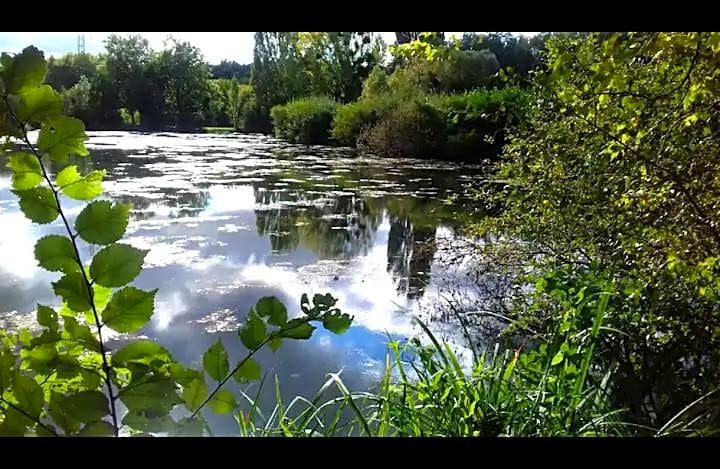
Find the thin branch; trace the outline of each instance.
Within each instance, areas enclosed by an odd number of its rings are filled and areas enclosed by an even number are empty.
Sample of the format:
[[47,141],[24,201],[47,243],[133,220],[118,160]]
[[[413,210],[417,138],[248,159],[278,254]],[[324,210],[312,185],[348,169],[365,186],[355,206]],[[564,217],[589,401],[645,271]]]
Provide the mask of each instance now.
[[88,293],[88,297],[96,323],[98,336],[103,364],[103,369],[105,373],[104,379],[108,392],[111,405],[111,415],[113,423],[113,428],[114,436],[118,436],[118,428],[117,415],[113,390],[110,375],[111,370],[107,360],[101,329],[102,326],[96,309],[92,285],[87,276],[73,232],[63,211],[60,201],[58,191],[54,186],[40,155],[35,147],[29,140],[26,129],[24,124],[16,115],[6,96],[3,97],[10,114],[15,121],[22,133],[22,139],[36,157],[40,165],[43,177],[47,183],[53,194],[56,204],[56,209],[60,216],[67,232],[70,236],[75,256],[75,260],[79,267]]
[[37,418],[33,417],[25,411],[25,410],[6,400],[0,395],[0,402],[4,402],[6,404],[10,407],[24,415],[26,417],[45,429],[54,436],[59,436],[55,430],[51,427],[47,425],[42,422]]
[[190,416],[190,419],[194,418],[200,411],[214,396],[241,367],[254,355],[273,339],[279,336],[283,333],[296,328],[314,319],[308,317],[302,322],[294,324],[292,327],[286,328],[282,328],[268,335],[268,337],[255,348],[248,353],[230,372],[224,379],[220,381],[216,387]]

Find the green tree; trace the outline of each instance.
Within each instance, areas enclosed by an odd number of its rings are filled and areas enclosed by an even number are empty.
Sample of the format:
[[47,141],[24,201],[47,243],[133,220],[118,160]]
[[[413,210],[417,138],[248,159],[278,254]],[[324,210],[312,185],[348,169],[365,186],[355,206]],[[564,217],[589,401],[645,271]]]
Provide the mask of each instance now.
[[130,115],[134,116],[136,112],[144,111],[143,100],[144,70],[151,56],[148,41],[140,35],[136,35],[125,38],[115,35],[111,35],[106,39],[105,44],[107,51],[106,67],[108,76],[118,96],[120,106],[128,109]]
[[188,42],[182,42],[170,37],[169,42],[170,46],[160,53],[157,58],[158,63],[157,70],[159,75],[162,79],[164,87],[165,109],[170,120],[178,129],[187,129],[199,126],[203,121],[202,109],[208,92],[209,69],[200,50]]
[[720,316],[716,313],[720,290],[720,235],[718,214],[720,207],[720,146],[718,120],[720,33],[630,33],[581,37],[555,37],[547,40],[547,71],[537,76],[536,96],[526,124],[508,147],[500,177],[510,184],[497,201],[506,208],[498,223],[489,229],[529,243],[523,246],[513,245],[510,250],[524,250],[543,270],[556,273],[537,284],[542,296],[522,316],[534,318],[538,327],[552,323],[553,309],[548,307],[560,293],[555,286],[560,278],[578,279],[588,271],[608,271],[624,295],[610,302],[607,325],[614,330],[602,344],[602,356],[619,366],[614,395],[618,406],[628,406],[640,422],[652,425],[669,419],[685,405],[716,386],[720,379]]

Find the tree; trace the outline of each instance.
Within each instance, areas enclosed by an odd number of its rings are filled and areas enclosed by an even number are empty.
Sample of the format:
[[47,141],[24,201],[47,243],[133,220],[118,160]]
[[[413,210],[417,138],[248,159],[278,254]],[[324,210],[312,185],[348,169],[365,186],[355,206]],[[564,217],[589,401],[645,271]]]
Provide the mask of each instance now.
[[[584,37],[555,37],[547,40],[547,70],[538,76],[528,122],[509,145],[500,177],[510,184],[498,200],[506,209],[492,230],[526,242],[537,267],[551,276],[537,283],[543,303],[523,311],[523,318],[534,317],[539,326],[551,324],[557,311],[550,307],[563,292],[557,288],[559,278],[576,282],[590,273],[611,277],[621,295],[610,302],[606,324],[615,330],[603,343],[599,354],[618,365],[614,396],[618,406],[629,407],[639,422],[652,425],[665,421],[702,394],[715,388],[720,378],[720,318],[717,307],[720,295],[720,129],[718,125],[720,33],[632,33]],[[579,286],[569,294],[581,294]]]
[[107,53],[106,65],[109,78],[115,88],[121,106],[127,108],[131,116],[135,116],[137,111],[143,111],[143,73],[151,55],[147,39],[139,35],[124,38],[111,34],[105,42]]
[[249,83],[251,74],[251,64],[240,64],[234,61],[223,60],[220,64],[211,66],[210,69],[212,78],[217,79],[229,79],[236,78],[241,84],[245,84]]
[[171,122],[179,129],[193,128],[203,121],[202,108],[208,92],[207,83],[210,76],[209,69],[200,50],[188,42],[182,42],[170,37],[170,48],[163,51],[157,56],[158,66],[157,70],[165,85],[164,94],[167,114]]

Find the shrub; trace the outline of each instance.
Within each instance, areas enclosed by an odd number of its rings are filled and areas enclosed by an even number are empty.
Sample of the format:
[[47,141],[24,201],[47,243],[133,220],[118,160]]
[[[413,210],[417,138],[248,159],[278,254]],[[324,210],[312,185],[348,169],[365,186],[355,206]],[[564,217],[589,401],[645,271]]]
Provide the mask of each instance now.
[[433,107],[421,100],[413,100],[404,103],[388,112],[372,127],[366,127],[360,134],[358,141],[358,146],[381,155],[392,156],[423,157],[437,157],[436,151],[438,146],[438,142],[442,140],[443,123],[442,118]]
[[330,137],[330,131],[337,104],[333,99],[322,96],[297,99],[293,100],[283,105],[274,106],[271,110],[271,116],[276,137],[292,141],[297,143],[314,144],[327,143]]

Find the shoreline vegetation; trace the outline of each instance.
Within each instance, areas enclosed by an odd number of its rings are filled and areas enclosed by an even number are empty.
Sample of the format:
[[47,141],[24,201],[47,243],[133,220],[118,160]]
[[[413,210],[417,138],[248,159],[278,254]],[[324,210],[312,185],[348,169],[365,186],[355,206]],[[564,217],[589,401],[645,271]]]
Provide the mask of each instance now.
[[[60,223],[65,233],[37,239],[34,254],[40,266],[62,276],[51,284],[62,307],[37,306],[37,329],[0,332],[0,435],[41,435],[212,434],[204,413],[234,416],[241,436],[709,436],[720,432],[720,127],[720,33],[558,33],[529,39],[500,34],[465,34],[461,40],[447,40],[442,33],[400,33],[384,63],[385,45],[371,33],[256,33],[253,65],[245,68],[226,63],[213,72],[193,45],[172,40],[167,51],[151,51],[142,37],[108,38],[106,56],[72,55],[47,61],[34,46],[0,61],[0,135],[8,139],[2,150],[22,213],[36,224]],[[47,159],[63,164],[71,154],[87,157],[85,125],[123,128],[266,132],[299,144],[339,143],[386,156],[407,156],[493,162],[487,178],[507,183],[473,188],[476,204],[493,208],[480,220],[467,221],[462,232],[474,243],[469,272],[489,291],[477,311],[447,311],[465,337],[473,358],[468,366],[420,320],[423,336],[402,344],[390,339],[384,377],[374,390],[348,390],[339,374],[331,374],[316,394],[282,402],[279,381],[265,373],[253,356],[262,348],[278,349],[288,340],[308,340],[319,327],[341,335],[350,328],[354,317],[337,309],[332,293],[301,296],[299,317],[290,318],[287,307],[273,297],[260,298],[237,330],[246,355],[230,358],[220,339],[201,356],[202,369],[188,368],[153,340],[132,338],[151,319],[156,291],[144,291],[128,285],[141,272],[146,252],[123,243],[130,205],[100,200],[104,171],[81,172],[72,164],[52,175]],[[524,346],[481,349],[475,345],[489,316],[506,324],[497,343],[520,338]],[[88,203],[73,221],[66,218],[60,195]],[[276,406],[269,414],[257,406],[264,387],[276,388]],[[106,329],[131,335],[121,349],[108,348]],[[96,246],[92,259],[81,258],[80,243]],[[41,126],[36,146],[26,136],[30,125]],[[9,144],[11,138],[25,144],[21,151]],[[117,400],[129,410],[120,414]]]

